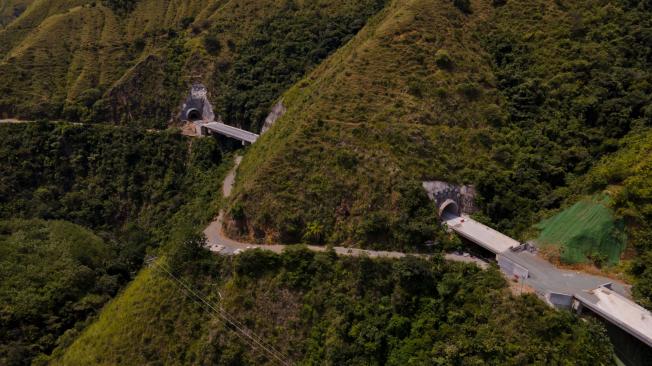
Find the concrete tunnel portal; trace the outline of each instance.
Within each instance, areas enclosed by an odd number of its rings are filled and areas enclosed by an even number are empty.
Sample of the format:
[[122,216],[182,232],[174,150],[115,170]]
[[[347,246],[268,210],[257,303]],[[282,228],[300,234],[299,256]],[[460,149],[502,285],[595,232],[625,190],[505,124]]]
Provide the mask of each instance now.
[[460,208],[457,202],[452,199],[446,199],[439,207],[438,213],[441,218],[445,219],[451,217],[456,217],[460,216],[461,212],[460,213]]
[[200,111],[198,109],[194,108],[190,108],[186,113],[186,120],[191,121],[203,120],[202,119],[202,115]]

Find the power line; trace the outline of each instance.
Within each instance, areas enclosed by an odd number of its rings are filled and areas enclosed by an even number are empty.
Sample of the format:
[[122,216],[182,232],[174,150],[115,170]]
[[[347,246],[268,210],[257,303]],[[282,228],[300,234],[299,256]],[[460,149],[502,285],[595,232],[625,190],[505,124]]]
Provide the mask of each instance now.
[[163,271],[188,292],[194,296],[194,300],[205,306],[225,321],[234,328],[236,335],[248,344],[253,348],[259,348],[266,352],[267,354],[285,366],[291,365],[291,364],[282,353],[278,351],[272,346],[268,344],[259,336],[247,328],[241,323],[234,318],[220,306],[216,307],[195,291],[186,283],[177,277],[161,264],[160,264],[155,261],[150,262]]
[[[162,265],[155,263],[155,264],[184,288],[224,320],[236,329],[236,334],[252,346],[261,348],[274,358],[284,365],[290,365],[290,363],[284,360],[284,356],[270,345],[269,345],[260,337],[246,328],[246,327],[236,320],[221,307],[216,308],[208,301],[191,288],[187,283],[177,277]],[[242,335],[248,338],[246,339],[242,338]]]

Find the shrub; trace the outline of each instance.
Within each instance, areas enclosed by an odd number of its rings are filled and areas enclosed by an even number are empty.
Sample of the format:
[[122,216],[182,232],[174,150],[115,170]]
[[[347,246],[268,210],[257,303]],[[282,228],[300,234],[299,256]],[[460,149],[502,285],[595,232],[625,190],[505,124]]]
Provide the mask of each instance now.
[[252,278],[257,278],[270,271],[276,271],[282,262],[281,257],[273,252],[256,248],[258,249],[245,251],[236,257],[235,262],[235,270],[238,275],[245,276]]
[[302,241],[306,243],[319,244],[323,243],[324,235],[324,228],[322,224],[318,222],[314,221],[308,224],[306,228],[303,236]]
[[180,25],[182,29],[186,29],[187,28],[194,22],[195,18],[191,16],[187,17],[185,17],[181,20]]
[[135,8],[137,0],[102,0],[103,5],[111,9],[117,13],[126,13],[131,11]]
[[408,81],[408,90],[410,94],[418,98],[422,98],[423,97],[423,93],[425,89],[425,86],[422,80],[417,79],[413,79]]
[[453,64],[452,60],[449,53],[445,50],[444,49],[440,49],[436,52],[435,57],[435,62],[438,67],[442,69],[449,70],[452,68]]
[[480,97],[482,93],[480,88],[478,84],[474,82],[467,82],[460,84],[458,87],[458,91],[469,100],[476,100]]
[[204,47],[207,52],[212,55],[218,55],[221,49],[221,45],[218,39],[213,35],[208,35],[204,37],[203,41]]
[[483,112],[486,119],[488,123],[492,126],[497,127],[501,127],[504,123],[506,119],[505,114],[499,106],[495,104],[488,104],[485,108]]

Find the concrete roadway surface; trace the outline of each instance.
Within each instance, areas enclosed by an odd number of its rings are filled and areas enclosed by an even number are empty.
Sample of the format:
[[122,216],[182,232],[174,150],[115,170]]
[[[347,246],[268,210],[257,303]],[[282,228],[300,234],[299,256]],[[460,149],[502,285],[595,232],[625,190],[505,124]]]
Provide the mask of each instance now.
[[519,281],[524,281],[524,284],[533,288],[541,295],[551,292],[567,294],[572,294],[589,291],[608,283],[612,283],[612,289],[616,292],[626,297],[631,298],[630,290],[631,286],[626,285],[620,282],[607,277],[588,274],[578,271],[562,269],[556,267],[548,261],[527,251],[515,252],[508,250],[499,254],[528,269],[529,277],[525,279],[519,279]]
[[519,242],[487,226],[480,223],[465,215],[459,216],[448,213],[444,213],[442,220],[447,226],[463,237],[472,241],[490,251],[494,253],[500,253],[519,246]]
[[527,269],[530,277],[523,279],[519,279],[542,296],[549,292],[571,294],[594,289],[607,283],[611,283],[614,291],[627,297],[631,296],[629,290],[630,286],[603,276],[598,276],[576,271],[557,268],[548,261],[527,251],[514,252],[510,249],[520,246],[519,242],[499,232],[480,223],[465,215],[459,216],[446,213],[442,218],[447,226],[460,235],[500,256],[504,257]]
[[200,125],[203,127],[221,134],[243,141],[250,143],[254,143],[258,139],[259,135],[251,132],[218,122],[211,122]]

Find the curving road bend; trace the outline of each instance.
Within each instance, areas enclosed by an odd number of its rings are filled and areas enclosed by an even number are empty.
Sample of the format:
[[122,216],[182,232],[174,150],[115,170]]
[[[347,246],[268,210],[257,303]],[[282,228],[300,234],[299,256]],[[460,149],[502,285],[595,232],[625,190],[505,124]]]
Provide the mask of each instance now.
[[[278,253],[282,252],[286,245],[263,245],[243,242],[231,239],[223,231],[223,222],[224,212],[221,210],[216,219],[210,223],[204,231],[207,239],[207,248],[214,252],[225,255],[231,255],[240,253],[241,251],[259,248],[265,250],[269,250]],[[373,258],[400,258],[408,255],[427,256],[423,254],[415,253],[414,254],[394,251],[381,251],[342,247],[333,247],[334,251],[339,255],[348,256],[367,256]],[[222,192],[225,198],[230,196],[234,184],[237,169],[242,159],[241,155],[234,158],[234,166],[224,179],[222,188]],[[479,258],[471,256],[467,254],[463,255],[450,253],[443,256],[448,260],[469,263],[473,263],[484,269],[490,265],[486,262]],[[326,251],[328,247],[322,246],[308,245],[308,249],[318,252]]]

